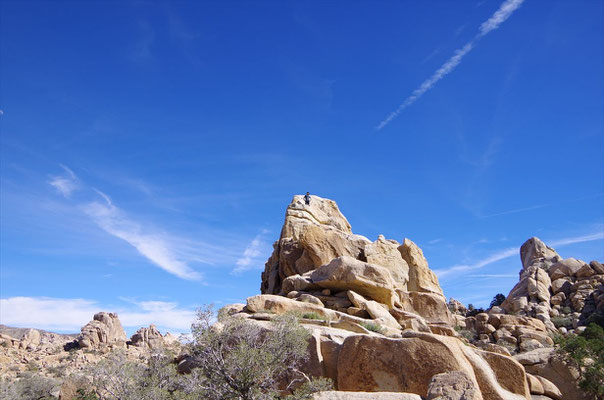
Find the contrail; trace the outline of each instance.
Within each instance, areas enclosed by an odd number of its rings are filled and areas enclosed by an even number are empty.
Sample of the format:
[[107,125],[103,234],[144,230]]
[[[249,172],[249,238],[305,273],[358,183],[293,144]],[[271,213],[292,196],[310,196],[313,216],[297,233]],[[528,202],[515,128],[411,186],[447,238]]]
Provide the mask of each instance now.
[[475,43],[481,38],[490,32],[498,28],[504,21],[508,19],[515,10],[520,7],[524,0],[506,0],[501,5],[497,11],[486,21],[481,24],[478,32],[475,37],[461,48],[456,50],[453,56],[448,59],[431,77],[423,82],[420,87],[414,90],[411,95],[404,100],[395,111],[391,113],[374,128],[378,131],[382,129],[394,119],[406,108],[412,104],[420,97],[429,90],[440,80],[454,70],[461,61],[463,57],[475,47]]

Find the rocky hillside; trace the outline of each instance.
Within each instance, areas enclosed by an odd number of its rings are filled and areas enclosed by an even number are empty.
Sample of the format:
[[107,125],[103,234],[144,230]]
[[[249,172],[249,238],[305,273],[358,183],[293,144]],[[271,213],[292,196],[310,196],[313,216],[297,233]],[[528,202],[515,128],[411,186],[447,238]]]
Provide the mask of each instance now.
[[[276,315],[291,312],[299,314],[302,322],[313,334],[309,348],[308,374],[332,378],[337,390],[331,398],[350,398],[351,392],[378,392],[372,398],[385,398],[387,392],[432,399],[587,399],[576,387],[576,372],[557,360],[553,353],[551,333],[558,330],[552,319],[566,307],[571,307],[572,325],[580,325],[584,307],[601,308],[601,296],[596,288],[602,281],[598,274],[599,263],[588,264],[564,260],[537,239],[530,239],[521,250],[523,268],[520,281],[502,306],[469,318],[451,313],[436,276],[429,268],[421,249],[408,239],[399,242],[379,236],[375,242],[354,233],[334,201],[313,196],[309,205],[304,204],[302,196],[295,196],[287,209],[282,231],[262,274],[261,294],[247,299],[247,304],[231,305],[227,310],[233,317],[249,319],[270,328],[266,322]],[[568,295],[556,304],[566,289]]]

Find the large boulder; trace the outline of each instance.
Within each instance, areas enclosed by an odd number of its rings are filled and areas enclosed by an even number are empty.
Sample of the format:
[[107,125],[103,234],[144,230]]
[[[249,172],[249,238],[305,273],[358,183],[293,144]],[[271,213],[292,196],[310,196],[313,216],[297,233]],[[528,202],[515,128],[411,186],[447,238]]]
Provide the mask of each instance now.
[[103,345],[118,344],[125,344],[127,339],[126,334],[116,313],[100,312],[95,314],[92,321],[91,321],[81,328],[81,333],[77,340],[78,344],[80,348],[96,348]]
[[[485,352],[476,351],[466,346],[456,338],[424,333],[408,332],[410,335],[401,339],[392,339],[375,336],[360,335],[350,336],[345,339],[338,356],[338,374],[337,385],[339,390],[379,392],[384,391],[406,392],[427,396],[430,383],[434,375],[455,371],[462,371],[475,387],[479,388],[485,400],[498,399],[528,399],[529,391],[524,370],[521,365],[508,357],[491,352],[484,359]],[[495,358],[506,358],[504,362]]]
[[[534,349],[528,352],[515,355],[514,358],[523,365],[526,371],[539,379],[542,386],[547,387],[548,391],[544,394],[552,398],[557,399],[590,400],[593,398],[578,387],[579,372],[561,360],[556,354],[555,349],[551,347]],[[560,393],[560,396],[552,396],[556,393]]]
[[432,377],[428,389],[427,400],[480,400],[482,397],[474,381],[465,373],[461,371],[454,371],[437,374]]
[[394,240],[387,240],[383,235],[379,235],[378,239],[375,242],[366,244],[364,248],[364,254],[367,262],[371,264],[379,265],[387,269],[390,273],[394,281],[394,285],[398,288],[406,290],[409,279],[409,266],[402,256],[398,249],[400,244]]
[[444,295],[440,286],[436,275],[433,271],[429,269],[427,261],[423,254],[423,251],[415,243],[408,239],[404,239],[403,243],[398,249],[404,259],[409,267],[409,275],[408,290],[411,291],[425,292],[438,294],[444,297]]
[[392,307],[395,297],[394,286],[394,281],[389,271],[384,267],[360,261],[348,256],[343,256],[333,260],[328,264],[321,267],[312,272],[311,278],[312,282],[322,288],[333,289],[342,291],[347,290],[352,290],[356,292],[388,306]]

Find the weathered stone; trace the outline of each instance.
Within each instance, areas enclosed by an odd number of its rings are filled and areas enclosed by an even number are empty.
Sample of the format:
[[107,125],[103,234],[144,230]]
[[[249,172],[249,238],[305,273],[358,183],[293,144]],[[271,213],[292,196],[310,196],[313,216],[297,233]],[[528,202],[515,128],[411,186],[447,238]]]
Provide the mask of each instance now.
[[[442,372],[463,371],[476,382],[485,400],[512,398],[522,399],[529,395],[523,368],[519,365],[513,373],[518,373],[522,381],[510,391],[498,383],[498,378],[507,383],[506,375],[511,371],[493,371],[491,364],[499,369],[500,361],[485,360],[482,356],[455,338],[430,334],[407,331],[407,335],[401,339],[390,339],[364,335],[352,336],[346,338],[340,351],[338,362],[338,389],[354,391],[395,391],[413,393],[426,397],[431,377]],[[513,362],[504,365],[509,369]],[[490,352],[494,356],[504,357]]]
[[334,311],[325,308],[319,305],[298,301],[284,297],[275,295],[258,295],[247,298],[247,309],[254,313],[269,311],[276,314],[283,314],[289,311],[307,313],[315,313],[327,319],[333,319],[336,315]]
[[409,279],[409,267],[407,263],[402,257],[400,252],[398,251],[399,243],[393,240],[386,240],[383,235],[379,235],[378,239],[375,242],[365,245],[364,254],[367,262],[371,264],[379,265],[387,269],[393,278],[395,287],[406,290]]
[[419,292],[405,292],[401,290],[396,290],[401,304],[401,308],[406,311],[421,315],[428,323],[439,323],[451,326],[453,326],[454,321],[445,301],[445,298],[435,293]]
[[163,336],[156,327],[156,326],[152,324],[147,328],[143,327],[139,329],[136,333],[132,335],[130,341],[133,346],[149,348],[150,349],[155,349],[163,347],[165,343],[164,344]]
[[100,313],[95,314],[92,320],[81,329],[81,334],[78,338],[78,343],[81,348],[97,347],[103,345],[119,342],[125,343],[127,339],[124,331],[116,313],[98,312]]
[[583,278],[587,278],[592,276],[596,273],[588,264],[584,264],[576,273],[577,278],[581,279]]
[[392,307],[394,299],[393,295],[394,283],[389,271],[386,268],[360,261],[350,257],[345,256],[334,259],[329,264],[324,265],[312,272],[311,277],[312,281],[320,287],[338,290],[344,290],[348,289],[356,292],[388,306]]
[[548,271],[551,278],[553,280],[574,275],[585,263],[582,261],[572,258],[569,258],[559,261],[551,266]]
[[423,254],[423,252],[415,243],[410,240],[405,238],[402,245],[398,249],[409,267],[409,281],[407,287],[409,291],[425,292],[438,294],[444,297],[444,295],[438,281],[436,274],[428,268],[428,263]]
[[314,304],[319,306],[324,307],[324,305],[321,300],[316,297],[309,294],[303,293],[305,294],[301,294],[298,298],[297,296],[296,300],[299,301]]
[[553,383],[546,379],[540,376],[536,376],[536,377],[540,382],[543,388],[544,393],[543,394],[555,400],[563,400],[563,397],[561,392],[560,391]]
[[482,397],[475,381],[470,378],[466,373],[459,371],[453,371],[444,373],[437,374],[432,377],[429,384],[427,396],[427,400],[477,400],[482,399]]
[[539,379],[533,375],[527,373],[526,375],[530,390],[530,393],[540,395],[544,394],[544,388]]

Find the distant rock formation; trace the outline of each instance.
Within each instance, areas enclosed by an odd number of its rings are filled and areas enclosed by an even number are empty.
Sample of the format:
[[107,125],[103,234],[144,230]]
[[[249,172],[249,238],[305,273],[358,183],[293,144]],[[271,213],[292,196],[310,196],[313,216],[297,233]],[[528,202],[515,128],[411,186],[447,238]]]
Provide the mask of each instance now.
[[128,344],[133,346],[150,349],[158,349],[177,342],[178,340],[175,336],[168,332],[166,335],[162,335],[155,325],[151,324],[148,328],[144,327],[140,328],[135,334],[133,334]]
[[127,339],[126,334],[116,313],[98,312],[100,313],[95,314],[92,320],[81,329],[81,334],[78,338],[77,341],[80,348],[97,348],[106,345],[120,345],[124,347]]

